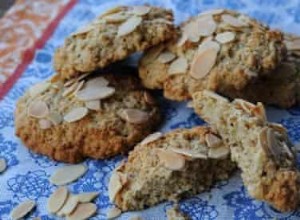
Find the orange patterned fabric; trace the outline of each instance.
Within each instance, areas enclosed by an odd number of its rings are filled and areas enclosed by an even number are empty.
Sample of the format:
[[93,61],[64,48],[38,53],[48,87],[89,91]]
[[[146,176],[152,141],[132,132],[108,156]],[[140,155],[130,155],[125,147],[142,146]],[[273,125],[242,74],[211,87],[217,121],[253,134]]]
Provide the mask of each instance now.
[[17,69],[18,65],[22,63],[24,52],[33,46],[50,24],[59,14],[72,0],[17,0],[15,3],[0,20],[0,86],[10,78]]

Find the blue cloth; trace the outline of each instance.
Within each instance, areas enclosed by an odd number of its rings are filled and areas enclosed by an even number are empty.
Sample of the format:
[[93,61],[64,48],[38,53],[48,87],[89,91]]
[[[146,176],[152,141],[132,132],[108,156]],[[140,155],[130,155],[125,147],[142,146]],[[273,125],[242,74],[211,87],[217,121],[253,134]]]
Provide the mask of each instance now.
[[[0,220],[9,219],[9,214],[12,208],[24,200],[31,199],[37,201],[38,207],[30,216],[41,216],[43,220],[56,218],[47,215],[46,206],[47,197],[56,189],[47,179],[53,171],[65,164],[52,161],[46,157],[28,151],[14,134],[14,120],[13,115],[16,101],[24,92],[31,85],[47,78],[54,72],[52,66],[52,57],[55,48],[62,44],[65,37],[82,25],[90,21],[104,10],[115,5],[140,4],[148,3],[174,9],[177,23],[204,10],[215,8],[230,8],[246,13],[276,28],[291,32],[300,34],[300,0],[163,0],[127,0],[123,1],[81,0],[75,6],[65,17],[59,25],[53,35],[46,43],[42,49],[38,50],[33,61],[27,68],[19,80],[0,103],[0,156],[6,159],[8,166],[6,172],[0,175]],[[239,173],[236,173],[230,180],[219,183],[210,191],[181,202],[179,207],[193,219],[201,220],[218,219],[247,219],[251,220],[258,219],[300,219],[300,211],[295,211],[291,213],[279,213],[264,202],[252,200],[243,186]],[[92,219],[105,219],[106,211],[113,205],[108,201],[107,185],[111,172],[121,158],[120,156],[109,160],[88,160],[84,162],[89,168],[87,173],[75,183],[69,185],[70,192],[99,191],[100,195],[96,202],[99,209],[98,215]],[[162,100],[163,113],[167,120],[161,130],[166,131],[176,128],[187,128],[204,123],[191,110],[186,108],[184,103],[178,103]],[[272,121],[283,123],[287,128],[293,142],[297,143],[300,138],[300,108],[296,107],[289,110],[282,110],[275,108],[268,108],[268,118]],[[165,211],[172,204],[165,203],[137,213],[145,219],[158,220],[166,218]],[[127,219],[133,213],[124,213],[119,219]]]

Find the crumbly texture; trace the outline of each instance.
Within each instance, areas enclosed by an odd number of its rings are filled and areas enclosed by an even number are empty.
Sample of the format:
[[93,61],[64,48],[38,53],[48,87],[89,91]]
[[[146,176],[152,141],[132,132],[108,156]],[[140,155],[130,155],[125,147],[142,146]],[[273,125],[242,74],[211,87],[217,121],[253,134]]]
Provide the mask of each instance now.
[[[166,44],[161,44],[147,51],[141,60],[139,66],[139,74],[143,83],[147,88],[154,89],[163,89],[165,97],[170,99],[179,101],[190,99],[192,94],[195,92],[207,89],[214,91],[221,91],[234,89],[239,91],[258,78],[268,75],[273,74],[273,70],[279,65],[286,55],[286,50],[281,32],[271,30],[257,21],[237,12],[227,10],[223,10],[218,13],[213,13],[205,15],[201,14],[193,18],[182,24],[178,30],[178,36],[176,40],[171,40]],[[182,40],[188,35],[186,29],[198,30],[192,25],[201,21],[202,26],[208,21],[215,23],[217,28],[209,35],[190,40],[188,37],[186,41]],[[183,58],[187,64],[187,67],[176,73],[169,70],[177,58]],[[243,26],[237,27],[227,24],[223,20],[223,16],[227,16],[243,22]],[[161,53],[170,52],[175,56],[171,61],[162,63],[159,59]],[[200,57],[198,61],[202,59],[202,64],[194,68],[198,73],[201,72],[198,76],[192,75],[195,57]],[[227,42],[221,43],[217,38],[222,33],[227,33]],[[217,53],[216,58],[207,51],[214,49]],[[206,67],[211,61],[213,66]],[[209,28],[213,25],[209,25],[205,28]],[[232,39],[230,40],[228,35],[231,35]],[[202,69],[207,67],[207,71]],[[203,21],[204,18],[208,20]]]
[[[99,110],[89,110],[86,116],[74,122],[60,121],[45,130],[40,127],[40,119],[28,115],[28,106],[32,103],[38,100],[44,101],[47,105],[50,113],[42,120],[51,120],[50,114],[55,113],[57,118],[61,118],[76,107],[85,107],[85,102],[79,100],[72,94],[64,97],[62,94],[66,89],[63,82],[57,81],[53,78],[48,89],[34,97],[31,96],[29,91],[18,101],[15,114],[15,120],[16,134],[22,141],[24,145],[35,152],[46,155],[55,160],[72,163],[80,162],[87,157],[98,159],[107,158],[127,151],[138,142],[150,133],[160,123],[160,116],[158,107],[151,95],[140,87],[140,83],[138,79],[132,75],[122,74],[95,74],[91,77],[82,80],[87,82],[95,77],[103,76],[109,82],[109,86],[114,87],[116,91],[113,95],[105,99],[101,100],[101,106]],[[138,109],[148,114],[148,119],[142,123],[138,124],[131,123],[119,117],[118,111],[122,109]]]
[[291,150],[291,144],[288,138],[285,128],[280,125],[267,122],[263,106],[259,103],[255,105],[240,99],[237,99],[232,102],[212,92],[206,91],[198,92],[193,95],[193,103],[196,113],[209,123],[214,127],[230,147],[232,160],[235,161],[242,172],[242,179],[249,193],[253,198],[265,201],[269,203],[275,208],[281,211],[291,211],[296,209],[299,203],[299,174],[296,168],[295,161],[295,156]]
[[[118,7],[106,12],[91,23],[67,38],[63,46],[58,48],[54,56],[54,67],[63,79],[67,78],[68,79],[78,75],[79,74],[94,70],[98,68],[102,68],[116,61],[121,60],[136,52],[141,51],[169,39],[174,35],[175,29],[173,23],[173,16],[172,11],[156,7],[148,6],[150,9],[147,14],[139,16],[135,15],[132,7],[122,6],[124,7]],[[118,36],[118,30],[122,24],[132,17],[138,17],[142,18],[141,23],[131,32],[125,35]]]
[[[124,211],[129,210],[137,210],[145,208],[167,200],[177,201],[179,199],[194,195],[212,187],[212,184],[219,180],[228,179],[235,167],[234,163],[230,161],[229,154],[221,158],[215,159],[209,157],[205,158],[197,158],[185,156],[185,163],[183,168],[179,170],[171,170],[165,166],[158,155],[161,150],[170,152],[173,149],[185,149],[192,150],[197,153],[205,154],[210,150],[205,141],[205,137],[210,134],[217,135],[209,127],[197,127],[190,129],[180,129],[172,131],[149,143],[142,143],[138,145],[131,151],[127,162],[120,166],[114,171],[126,179],[123,186],[117,194],[114,200],[115,204]],[[219,148],[228,148],[220,138]],[[177,163],[176,159],[173,163]]]
[[174,205],[173,207],[169,208],[166,212],[167,216],[167,220],[189,220],[190,218],[188,216],[181,212],[178,205]]

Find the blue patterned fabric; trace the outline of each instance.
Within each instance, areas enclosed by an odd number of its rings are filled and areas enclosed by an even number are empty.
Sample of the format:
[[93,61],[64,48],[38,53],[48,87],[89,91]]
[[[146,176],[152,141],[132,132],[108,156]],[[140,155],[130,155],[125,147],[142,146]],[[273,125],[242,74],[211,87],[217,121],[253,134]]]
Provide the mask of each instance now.
[[[115,5],[140,4],[148,3],[173,9],[175,13],[177,23],[204,10],[223,7],[237,10],[250,15],[276,28],[300,34],[300,0],[165,0],[117,0],[113,1],[103,0],[80,0],[70,12],[66,15],[44,47],[37,51],[34,59],[14,86],[0,103],[0,156],[7,160],[8,168],[0,177],[0,220],[8,220],[11,209],[19,203],[27,199],[35,200],[38,204],[37,208],[29,217],[41,216],[43,220],[57,219],[53,216],[48,216],[45,206],[48,197],[56,188],[47,180],[52,172],[64,164],[52,161],[46,157],[28,151],[14,135],[14,124],[13,115],[16,101],[29,86],[48,77],[53,73],[52,62],[52,56],[55,48],[62,44],[65,37],[82,25],[90,21],[104,10]],[[192,219],[199,220],[222,219],[252,220],[259,219],[300,219],[300,211],[295,211],[291,213],[279,213],[266,204],[258,201],[252,200],[243,186],[239,173],[236,173],[230,180],[219,183],[210,191],[181,202],[180,206],[184,213],[188,213]],[[95,201],[99,209],[98,214],[93,219],[98,220],[105,219],[105,213],[112,205],[108,200],[107,186],[111,171],[122,158],[120,156],[109,160],[88,160],[84,162],[89,168],[87,173],[75,183],[69,185],[69,189],[74,192],[100,191],[100,196]],[[186,128],[205,123],[192,112],[192,110],[185,107],[187,103],[177,103],[160,99],[165,117],[165,123],[161,130],[166,131],[177,128]],[[287,128],[292,141],[296,144],[300,139],[300,108],[296,107],[289,110],[282,110],[275,108],[268,108],[267,113],[270,120],[284,124]],[[165,203],[137,213],[145,219],[165,219],[165,211],[171,204]],[[120,219],[128,219],[134,212],[123,213]]]

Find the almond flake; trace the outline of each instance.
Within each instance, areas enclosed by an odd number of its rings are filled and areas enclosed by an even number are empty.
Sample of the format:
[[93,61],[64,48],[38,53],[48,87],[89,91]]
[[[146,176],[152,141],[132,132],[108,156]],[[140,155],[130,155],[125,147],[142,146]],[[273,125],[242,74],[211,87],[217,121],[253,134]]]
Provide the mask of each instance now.
[[156,132],[154,133],[153,133],[149,135],[141,142],[140,143],[141,145],[145,145],[152,142],[157,140],[164,135],[160,132]]
[[64,121],[69,122],[69,123],[77,121],[81,119],[87,115],[88,113],[88,109],[84,107],[78,107],[73,109],[64,116]]
[[0,174],[5,171],[7,167],[6,162],[6,160],[2,158],[0,158]]
[[115,93],[115,89],[111,87],[100,87],[88,86],[90,87],[85,87],[85,88],[77,92],[76,96],[79,100],[84,101],[96,100],[103,99],[107,98],[111,96]]
[[148,14],[150,12],[151,8],[147,6],[134,6],[132,10],[132,13],[136,15],[141,16]]
[[78,204],[78,205],[72,214],[70,214],[67,218],[67,220],[75,220],[84,219],[88,219],[93,216],[96,212],[97,210],[97,206],[95,204],[91,203],[80,203],[82,204]]
[[222,9],[213,9],[211,10],[205,11],[200,13],[200,16],[207,15],[217,15],[222,13],[226,10]]
[[188,40],[192,42],[196,42],[195,43],[199,41],[200,37],[198,27],[199,26],[197,21],[195,20],[192,21],[188,23],[184,26],[183,25],[182,31],[183,29],[183,34],[187,36]]
[[93,100],[85,102],[85,105],[88,109],[93,110],[100,110],[101,108],[101,101],[99,100]]
[[214,134],[210,133],[209,133],[205,135],[205,139],[208,146],[209,147],[218,147],[224,142],[220,139],[222,138],[220,138]]
[[178,39],[180,40],[178,40],[176,45],[178,46],[176,47],[180,47],[183,46],[188,39],[187,35],[184,33],[182,33],[181,37]]
[[208,157],[210,158],[217,159],[221,159],[225,158],[229,155],[230,151],[229,147],[212,147],[208,149]]
[[70,194],[67,199],[63,206],[57,213],[58,216],[64,216],[68,215],[74,211],[77,206],[79,202],[78,198],[74,195]]
[[110,201],[113,202],[115,199],[118,193],[119,193],[123,186],[123,184],[122,184],[120,176],[118,172],[113,172],[110,178],[108,188],[108,192]]
[[69,87],[68,87],[63,91],[62,96],[65,97],[69,95],[75,90],[78,85],[78,82],[76,82],[73,84]]
[[71,95],[76,95],[79,90],[82,89],[83,86],[85,82],[83,81],[85,80],[83,80],[79,82],[74,90]]
[[221,43],[222,44],[228,43],[234,40],[235,38],[235,33],[231,32],[225,32],[217,34],[217,36],[215,37],[217,41]]
[[84,175],[87,170],[86,166],[82,164],[77,164],[79,165],[75,165],[65,166],[60,168],[50,177],[50,181],[52,184],[59,185],[64,185],[72,182],[76,180],[82,176],[83,175]]
[[157,59],[159,62],[165,64],[163,63],[168,63],[175,59],[176,55],[168,51],[166,52],[164,52],[159,55]]
[[174,24],[169,20],[162,18],[157,18],[152,20],[151,19],[151,23],[160,23],[172,25]]
[[147,64],[152,63],[152,61],[156,59],[159,55],[165,48],[166,47],[162,44],[159,45],[154,47],[148,50],[142,60],[143,63]]
[[149,119],[149,114],[147,112],[137,109],[123,109],[118,112],[118,116],[124,120],[130,123],[136,124],[140,124],[143,123]]
[[41,129],[47,129],[51,127],[52,126],[52,122],[50,120],[44,119],[40,119],[39,121],[39,125]]
[[103,19],[108,23],[119,23],[124,21],[128,19],[128,15],[127,15],[123,13],[115,13],[117,14],[112,14],[104,17]]
[[104,87],[108,86],[109,82],[109,81],[104,78],[105,77],[100,76],[98,77],[97,77],[90,79],[86,82],[86,87]]
[[46,117],[49,113],[49,110],[47,104],[43,101],[38,100],[31,103],[30,104],[28,108],[28,115],[29,115],[36,118],[42,118]]
[[64,87],[68,87],[76,82],[78,80],[75,78],[73,78],[69,80],[65,83],[64,82]]
[[88,192],[84,193],[81,193],[76,195],[77,198],[79,202],[84,203],[90,202],[96,198],[99,194],[99,192]]
[[182,74],[186,72],[188,68],[188,63],[186,59],[187,58],[181,57],[178,58],[172,62],[170,66],[169,65],[168,74],[174,75],[172,74]]
[[65,187],[59,187],[51,194],[48,200],[47,207],[48,212],[51,213],[55,213],[59,211],[62,208],[66,201],[69,193],[67,188]]
[[115,207],[114,208],[110,208],[107,213],[106,215],[107,219],[108,219],[110,220],[115,218],[121,215],[122,211],[121,213],[121,210]]
[[26,200],[28,201],[23,202],[16,207],[11,211],[11,218],[14,220],[20,219],[24,217],[30,212],[31,212],[36,205],[34,201],[30,200]]
[[191,65],[190,75],[194,78],[197,79],[201,79],[205,77],[210,71],[213,67],[215,65],[218,53],[219,52],[212,48],[206,50],[201,53],[197,54],[194,58]]
[[236,18],[228,14],[225,14],[223,15],[222,16],[223,23],[224,21],[225,23],[234,27],[244,27],[249,25],[243,21]]
[[130,18],[126,21],[120,25],[118,30],[117,37],[119,37],[127,35],[134,31],[141,23],[142,22],[142,18],[140,17],[134,16]]
[[30,87],[29,92],[31,97],[35,97],[40,94],[41,94],[47,90],[48,90],[49,86],[50,88],[51,83],[47,82],[43,82],[41,83],[35,84],[34,86]]
[[212,16],[208,16],[206,17],[198,17],[197,19],[197,23],[198,25],[196,30],[198,31],[198,35],[201,36],[209,36],[213,34],[216,30],[217,29],[217,25]]
[[63,117],[57,112],[50,112],[48,116],[48,119],[55,125],[57,125],[61,123],[63,119]]
[[123,11],[124,11],[124,7],[118,6],[116,7],[114,7],[107,10],[102,14],[101,14],[99,18],[102,18],[108,15],[116,13]]
[[170,150],[178,154],[192,158],[203,159],[207,159],[207,155],[205,153],[197,152],[196,151],[192,149],[180,148],[170,148]]
[[219,51],[220,49],[220,47],[219,42],[218,44],[215,40],[214,42],[211,37],[207,37],[207,38],[203,40],[201,44],[198,47],[198,51],[197,49],[198,54],[203,52],[207,50],[208,49],[216,49],[214,50]]
[[183,169],[185,165],[185,160],[183,156],[174,152],[173,152],[169,150],[157,149],[157,154],[160,160],[167,169],[174,170],[174,171]]

